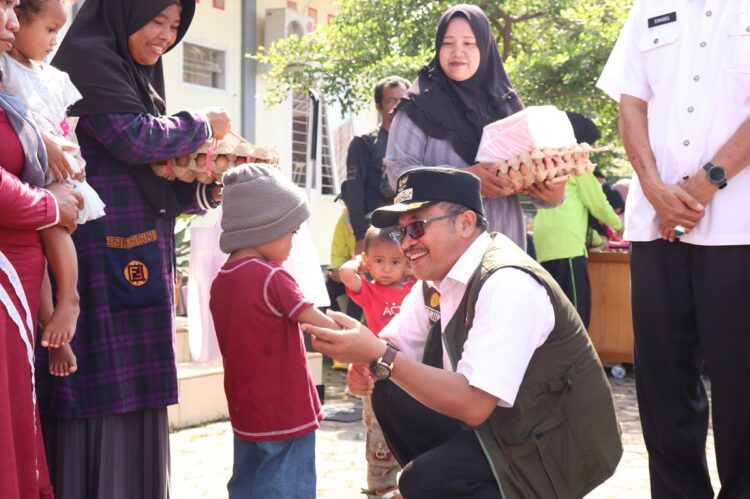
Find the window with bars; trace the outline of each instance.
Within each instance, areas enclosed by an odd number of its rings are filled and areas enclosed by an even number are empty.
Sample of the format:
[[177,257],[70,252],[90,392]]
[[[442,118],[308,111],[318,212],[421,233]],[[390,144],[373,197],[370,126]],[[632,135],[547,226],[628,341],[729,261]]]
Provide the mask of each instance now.
[[[292,138],[292,178],[296,185],[306,188],[308,154],[307,149],[309,122],[309,116],[311,109],[310,97],[303,92],[294,91],[293,97]],[[311,186],[314,187],[314,177],[313,177]]]
[[332,154],[327,109],[323,102],[319,102],[319,129],[321,134],[319,151],[316,155],[318,160],[314,163],[319,171],[311,171],[310,168],[313,151],[317,149],[317,134],[312,133],[311,126],[318,126],[314,122],[314,101],[310,95],[304,92],[294,91],[292,102],[293,107],[292,126],[292,179],[300,188],[306,188],[308,175],[310,176],[310,188],[323,194],[334,195],[336,181],[334,173],[335,161]]
[[187,42],[183,42],[183,82],[222,90],[226,89],[226,51],[207,47]]
[[331,195],[335,194],[335,180],[333,171],[334,167],[334,162],[332,153],[327,108],[322,103],[322,124],[321,122],[322,135],[321,170],[321,193]]

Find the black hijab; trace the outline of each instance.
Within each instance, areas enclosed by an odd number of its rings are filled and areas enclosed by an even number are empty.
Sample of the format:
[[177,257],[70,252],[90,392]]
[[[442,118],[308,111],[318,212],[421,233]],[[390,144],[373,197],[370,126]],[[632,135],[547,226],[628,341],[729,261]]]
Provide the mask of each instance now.
[[[523,105],[513,89],[504,68],[485,13],[477,5],[461,4],[450,8],[443,13],[438,24],[435,42],[435,55],[429,64],[421,70],[418,77],[396,110],[403,110],[418,127],[429,136],[449,141],[460,157],[469,164],[474,164],[484,125],[506,117],[522,109]],[[449,22],[457,17],[465,18],[469,23],[475,35],[480,54],[479,67],[472,77],[462,82],[452,80],[443,71],[439,62],[439,53]]]
[[[181,18],[174,46],[183,38],[192,20],[195,9],[195,0],[86,0],[71,26],[52,62],[54,66],[68,73],[72,81],[84,97],[70,109],[70,115],[74,116],[125,113],[163,115],[165,111],[163,67],[161,57],[154,66],[141,66],[133,60],[128,49],[128,38],[169,6],[178,3],[181,7]],[[132,167],[133,175],[147,199],[159,214],[174,216],[179,213],[179,204],[167,180],[155,175],[148,165]]]

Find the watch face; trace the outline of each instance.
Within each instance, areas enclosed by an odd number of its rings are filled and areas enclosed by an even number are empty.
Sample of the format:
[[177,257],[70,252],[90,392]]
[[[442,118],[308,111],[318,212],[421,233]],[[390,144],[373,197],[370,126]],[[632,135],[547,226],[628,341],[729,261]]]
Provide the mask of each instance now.
[[725,173],[723,169],[719,167],[715,167],[708,170],[709,179],[716,183],[722,182],[725,178]]
[[373,376],[378,380],[384,380],[389,378],[391,372],[391,368],[387,365],[379,362],[373,362],[370,366],[370,371]]

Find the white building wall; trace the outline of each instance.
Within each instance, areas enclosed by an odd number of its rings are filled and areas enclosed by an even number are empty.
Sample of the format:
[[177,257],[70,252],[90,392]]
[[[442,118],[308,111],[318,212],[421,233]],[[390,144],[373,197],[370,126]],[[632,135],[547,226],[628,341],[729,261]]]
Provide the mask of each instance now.
[[[213,7],[212,0],[203,0],[196,4],[196,12],[190,28],[181,43],[163,56],[168,112],[173,113],[183,109],[196,110],[211,106],[223,107],[235,118],[237,128],[240,122],[241,62],[243,55],[241,49],[241,3],[236,0],[226,0],[224,10]],[[185,42],[226,51],[225,61],[226,67],[226,88],[222,90],[184,83],[182,66]]]

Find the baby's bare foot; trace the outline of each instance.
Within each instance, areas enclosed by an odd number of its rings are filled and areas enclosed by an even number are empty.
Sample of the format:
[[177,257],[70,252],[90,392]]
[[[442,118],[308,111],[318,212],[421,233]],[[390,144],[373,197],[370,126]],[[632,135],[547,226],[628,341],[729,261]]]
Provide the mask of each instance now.
[[69,344],[64,344],[57,348],[49,348],[49,371],[51,375],[63,377],[73,373],[77,370],[77,359]]
[[55,307],[49,322],[44,328],[43,334],[41,340],[41,346],[48,347],[57,348],[70,342],[73,338],[80,309],[77,300],[70,300],[63,302],[59,302]]

